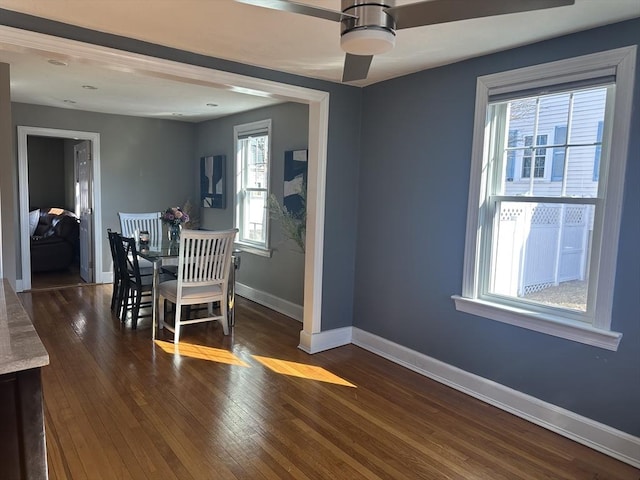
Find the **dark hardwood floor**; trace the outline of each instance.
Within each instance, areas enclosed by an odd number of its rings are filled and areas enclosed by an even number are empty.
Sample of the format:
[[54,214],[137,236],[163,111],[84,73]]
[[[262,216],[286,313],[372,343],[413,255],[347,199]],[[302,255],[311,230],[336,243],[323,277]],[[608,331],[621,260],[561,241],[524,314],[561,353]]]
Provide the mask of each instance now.
[[121,324],[110,311],[111,286],[85,286],[19,294],[50,356],[51,364],[42,369],[50,479],[368,479],[530,479],[639,480],[640,471],[599,453],[419,375],[352,345],[309,356],[297,348],[301,324],[240,297],[237,303],[236,326],[232,336],[224,337],[219,324],[199,324],[185,327],[178,351],[168,342],[151,343],[150,319],[142,319],[137,330]]
[[38,290],[83,285],[85,283],[80,276],[80,270],[79,265],[74,264],[67,269],[59,271],[32,273],[32,290]]

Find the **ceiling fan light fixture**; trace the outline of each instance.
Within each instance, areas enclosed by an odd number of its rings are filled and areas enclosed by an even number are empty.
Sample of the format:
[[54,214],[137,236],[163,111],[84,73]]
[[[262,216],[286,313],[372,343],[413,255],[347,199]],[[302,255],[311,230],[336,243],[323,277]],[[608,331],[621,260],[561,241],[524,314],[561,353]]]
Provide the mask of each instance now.
[[387,29],[371,28],[360,28],[348,31],[342,34],[341,39],[341,48],[346,52],[353,55],[358,55],[365,56],[382,54],[392,50],[395,45],[395,33]]

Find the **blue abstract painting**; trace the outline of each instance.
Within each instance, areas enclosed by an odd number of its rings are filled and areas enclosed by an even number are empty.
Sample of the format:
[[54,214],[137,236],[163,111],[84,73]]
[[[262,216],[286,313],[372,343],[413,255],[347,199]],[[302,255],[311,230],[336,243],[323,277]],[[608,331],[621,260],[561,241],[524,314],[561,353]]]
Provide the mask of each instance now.
[[304,198],[299,194],[306,189],[307,181],[307,163],[308,150],[292,150],[290,151],[285,151],[284,172],[284,191],[283,206],[294,216],[302,217],[305,213]]
[[217,155],[215,156],[207,156],[201,158],[200,166],[201,206],[207,208],[226,208],[225,181],[225,171],[226,155]]

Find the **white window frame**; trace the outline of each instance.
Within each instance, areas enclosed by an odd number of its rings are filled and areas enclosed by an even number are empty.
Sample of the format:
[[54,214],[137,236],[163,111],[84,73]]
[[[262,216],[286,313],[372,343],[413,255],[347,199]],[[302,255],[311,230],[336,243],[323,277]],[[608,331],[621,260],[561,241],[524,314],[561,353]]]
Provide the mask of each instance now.
[[234,126],[234,153],[235,163],[234,190],[235,194],[234,199],[235,206],[234,211],[234,225],[239,231],[236,241],[236,248],[246,252],[268,257],[272,256],[272,252],[269,247],[270,233],[270,217],[267,211],[265,218],[264,232],[265,238],[265,242],[255,242],[244,240],[242,234],[243,214],[242,207],[244,203],[241,198],[244,188],[242,176],[243,169],[242,160],[239,155],[238,146],[239,137],[254,133],[268,136],[267,173],[266,198],[268,199],[271,192],[270,185],[271,183],[270,179],[272,163],[272,134],[271,119],[266,119],[258,121]]
[[[462,294],[452,296],[457,310],[543,333],[614,351],[618,348],[623,333],[611,331],[611,317],[623,196],[624,176],[628,154],[635,68],[636,45],[617,49],[481,77],[477,79],[472,158],[464,262]],[[566,317],[561,313],[542,313],[494,299],[480,298],[481,270],[483,266],[479,265],[483,207],[487,186],[484,174],[488,161],[487,151],[490,142],[487,115],[489,108],[489,97],[573,82],[579,82],[602,77],[615,77],[615,93],[613,101],[613,115],[605,122],[602,162],[608,162],[608,172],[606,178],[602,176],[598,195],[604,202],[602,228],[593,234],[593,249],[598,249],[600,262],[599,273],[589,287],[596,295],[591,324]],[[609,155],[603,154],[606,147]]]

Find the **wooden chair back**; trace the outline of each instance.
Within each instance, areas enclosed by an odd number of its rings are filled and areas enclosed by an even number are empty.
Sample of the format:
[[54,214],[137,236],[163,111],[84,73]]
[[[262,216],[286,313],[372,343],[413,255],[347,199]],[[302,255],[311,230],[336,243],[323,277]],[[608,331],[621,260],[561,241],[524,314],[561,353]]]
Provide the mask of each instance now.
[[162,229],[161,212],[135,213],[130,213],[118,212],[119,216],[122,236],[137,239],[137,235],[141,231],[148,231],[150,236],[150,244],[160,246],[162,242]]
[[177,290],[178,297],[182,297],[181,292],[183,288],[219,285],[223,291],[226,291],[233,249],[234,239],[239,229],[232,229],[223,231],[183,230],[181,236],[178,261]]

